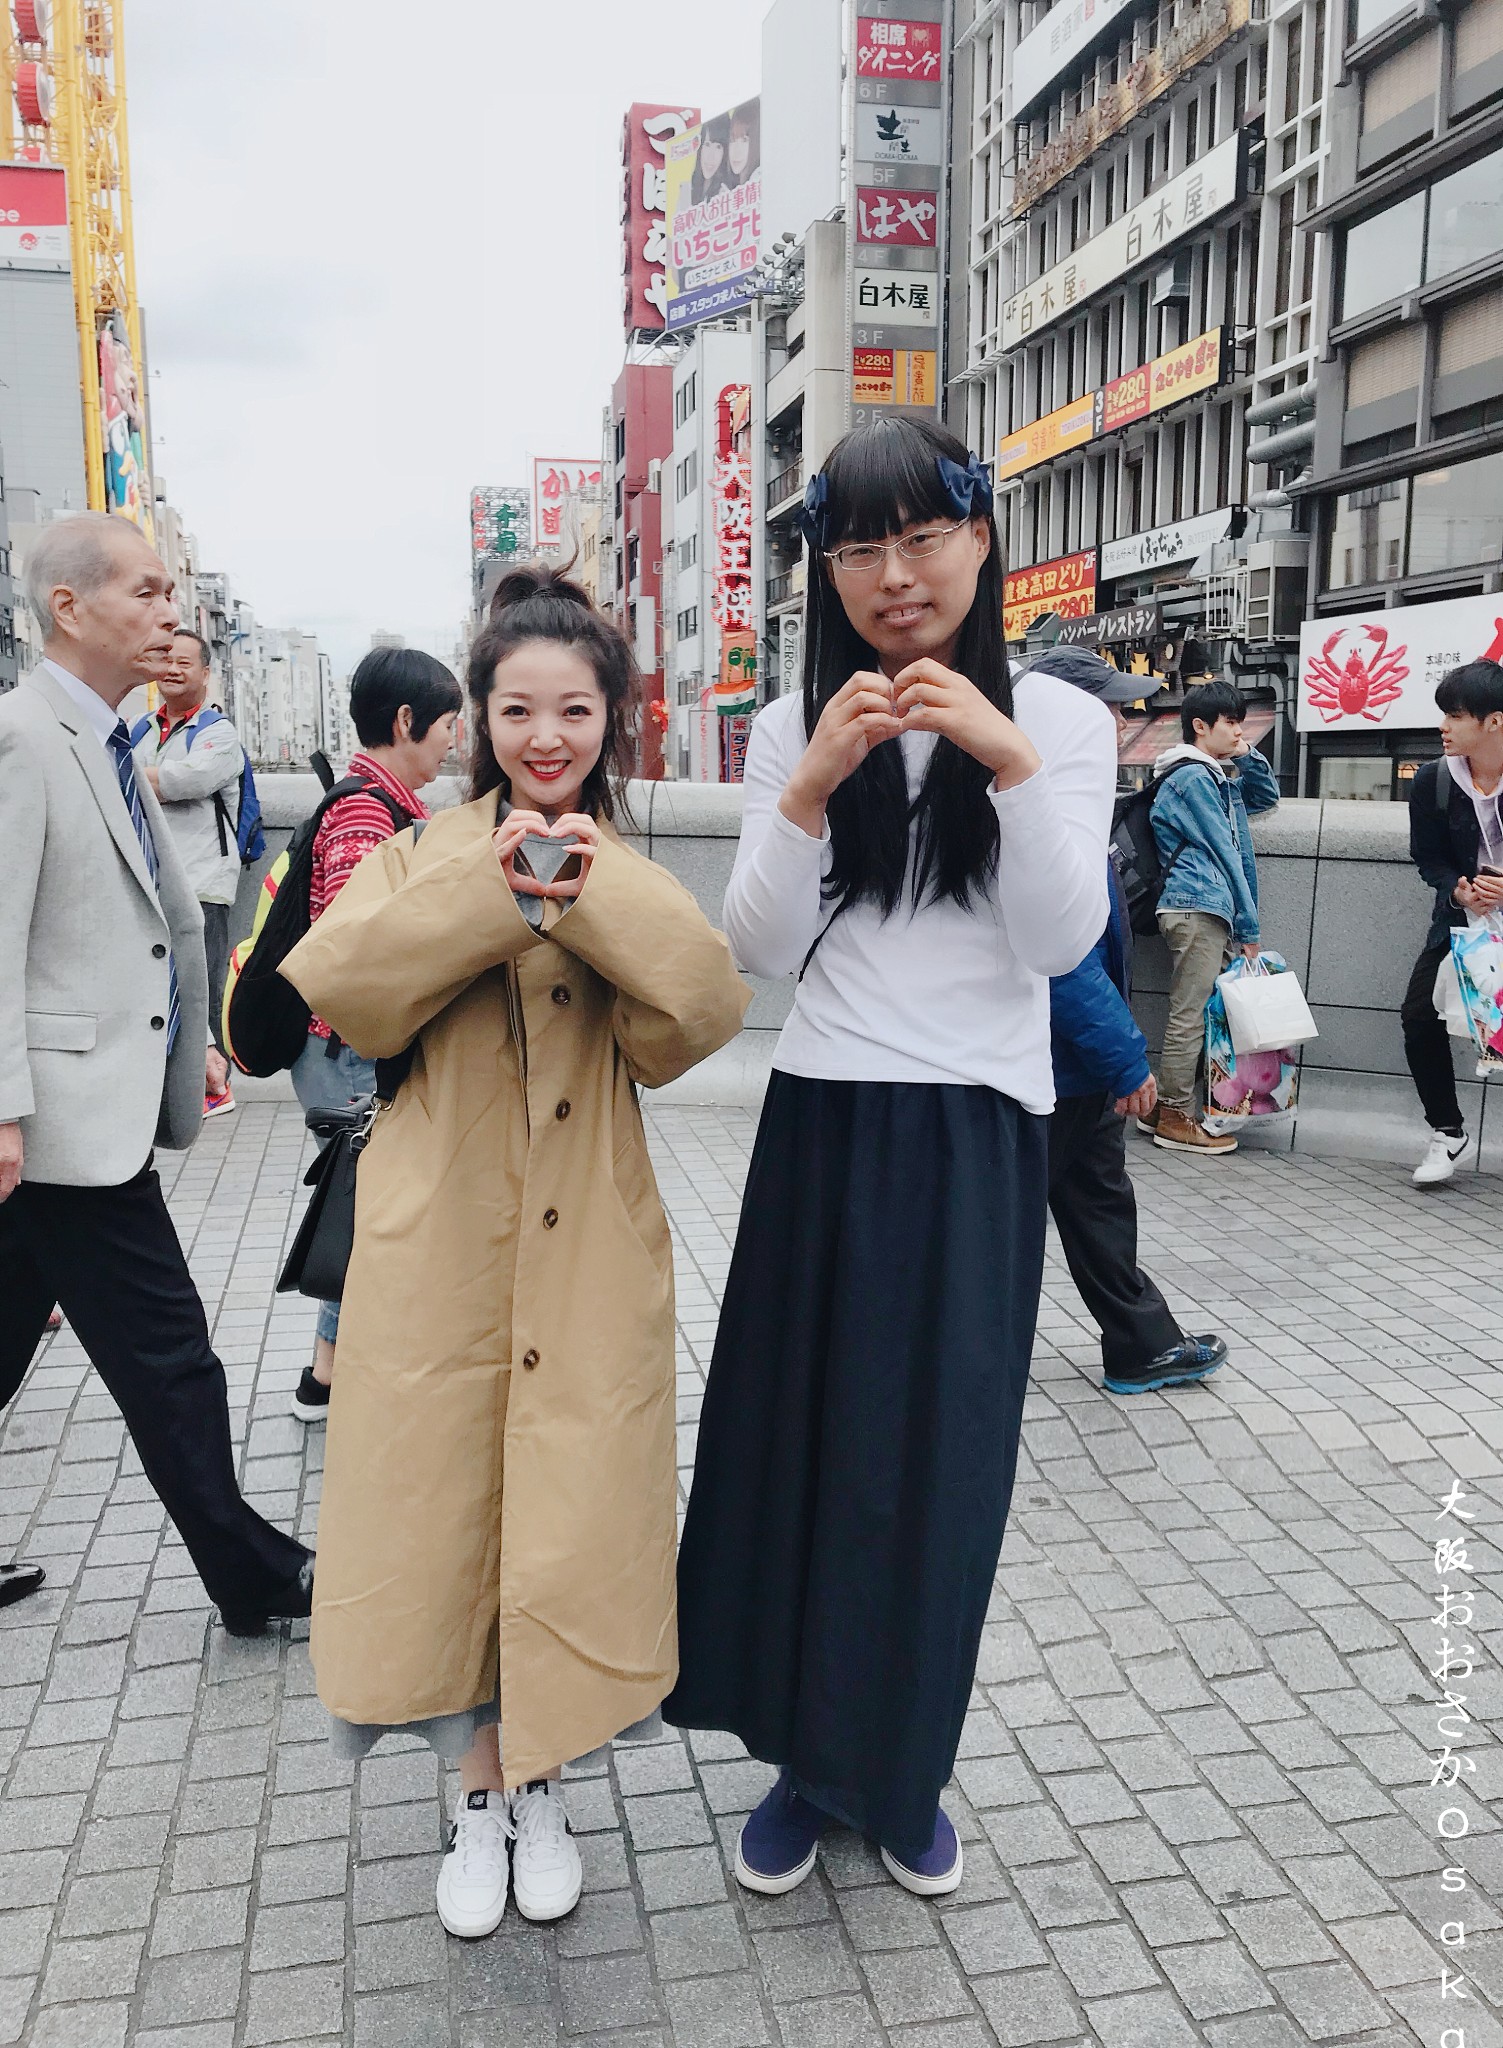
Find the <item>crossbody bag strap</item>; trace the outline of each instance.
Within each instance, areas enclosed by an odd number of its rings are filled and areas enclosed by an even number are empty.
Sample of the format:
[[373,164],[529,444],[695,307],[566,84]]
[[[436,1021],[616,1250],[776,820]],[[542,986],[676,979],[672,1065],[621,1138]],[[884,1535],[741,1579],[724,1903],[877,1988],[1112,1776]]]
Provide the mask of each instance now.
[[847,894],[841,901],[816,936],[805,955],[797,976],[797,983],[801,984],[807,970],[820,946],[834,924],[849,906],[850,898]]

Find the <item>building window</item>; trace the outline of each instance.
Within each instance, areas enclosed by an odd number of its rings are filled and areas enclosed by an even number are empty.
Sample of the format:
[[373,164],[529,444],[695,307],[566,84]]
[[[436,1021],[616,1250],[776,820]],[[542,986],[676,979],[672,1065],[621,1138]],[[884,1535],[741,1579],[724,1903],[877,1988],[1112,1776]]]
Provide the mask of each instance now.
[[675,424],[682,427],[693,416],[697,408],[697,371],[692,371],[675,393]]
[[1360,41],[1375,31],[1391,18],[1409,7],[1411,0],[1350,0],[1349,29],[1349,41]]
[[691,570],[697,564],[697,534],[691,534],[681,541],[678,548],[678,567],[681,572]]
[[1391,580],[1402,575],[1407,483],[1394,481],[1340,497],[1337,501],[1330,542],[1327,588],[1338,589]]
[[1421,575],[1462,565],[1497,561],[1503,553],[1503,454],[1495,454],[1413,477],[1408,560],[1408,574]]
[[628,538],[626,554],[626,573],[628,584],[635,583],[638,579],[640,564],[640,541],[638,536],[633,535]]
[[1503,244],[1503,154],[1497,151],[1437,181],[1431,189],[1427,235],[1425,279],[1438,279],[1482,259],[1498,254]]
[[1340,318],[1350,319],[1418,287],[1422,281],[1425,196],[1421,191],[1346,231]]
[[681,502],[693,493],[697,485],[697,455],[692,452],[681,460],[676,469],[676,499]]
[[682,641],[696,636],[699,629],[698,606],[692,606],[680,611],[677,615],[676,625],[677,639]]

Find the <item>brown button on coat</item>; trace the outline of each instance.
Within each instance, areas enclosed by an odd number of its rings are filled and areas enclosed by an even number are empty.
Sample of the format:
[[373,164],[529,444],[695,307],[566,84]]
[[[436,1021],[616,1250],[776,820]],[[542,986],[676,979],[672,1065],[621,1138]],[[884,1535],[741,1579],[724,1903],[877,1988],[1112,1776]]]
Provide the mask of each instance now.
[[490,842],[498,805],[494,793],[375,848],[283,966],[303,997],[361,1054],[381,1058],[417,1042],[411,1077],[379,1120],[359,1168],[355,1246],[344,1294],[320,1518],[312,1648],[320,1697],[339,1718],[396,1725],[470,1709],[500,1696],[507,1784],[515,1786],[595,1747],[656,1709],[677,1676],[674,1324],[670,1243],[632,1083],[663,1085],[736,1035],[749,995],[722,940],[678,882],[605,831],[582,894],[535,935],[520,914]]

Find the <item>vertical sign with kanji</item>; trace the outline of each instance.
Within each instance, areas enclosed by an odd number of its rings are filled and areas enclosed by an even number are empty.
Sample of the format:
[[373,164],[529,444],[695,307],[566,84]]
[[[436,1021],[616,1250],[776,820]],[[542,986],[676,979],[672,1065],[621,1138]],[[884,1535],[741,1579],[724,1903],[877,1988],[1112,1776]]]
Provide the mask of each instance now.
[[621,213],[623,235],[622,286],[624,323],[627,335],[661,331],[666,324],[668,244],[666,155],[670,144],[699,124],[699,109],[633,103],[623,126]]
[[847,297],[850,340],[849,418],[856,425],[895,411],[933,416],[939,404],[949,115],[948,97],[947,0],[849,0],[847,70],[850,81],[847,157],[852,166],[847,249]]
[[724,717],[756,708],[756,643],[751,564],[751,473],[749,451],[736,445],[732,419],[746,386],[728,384],[718,393],[714,466],[711,481],[713,547],[711,611],[719,632],[721,647],[720,676],[714,690],[715,709]]
[[556,550],[578,541],[578,507],[599,499],[602,475],[599,458],[585,459],[535,458],[533,464],[533,545],[540,551]]

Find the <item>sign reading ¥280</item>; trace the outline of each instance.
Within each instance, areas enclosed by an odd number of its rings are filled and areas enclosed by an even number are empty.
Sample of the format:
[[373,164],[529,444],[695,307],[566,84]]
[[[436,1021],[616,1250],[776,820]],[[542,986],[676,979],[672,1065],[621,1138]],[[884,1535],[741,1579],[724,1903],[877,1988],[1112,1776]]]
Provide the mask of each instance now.
[[1005,482],[1062,453],[1219,384],[1225,367],[1224,329],[1218,326],[1048,415],[1005,439],[999,446],[995,470],[996,482]]

